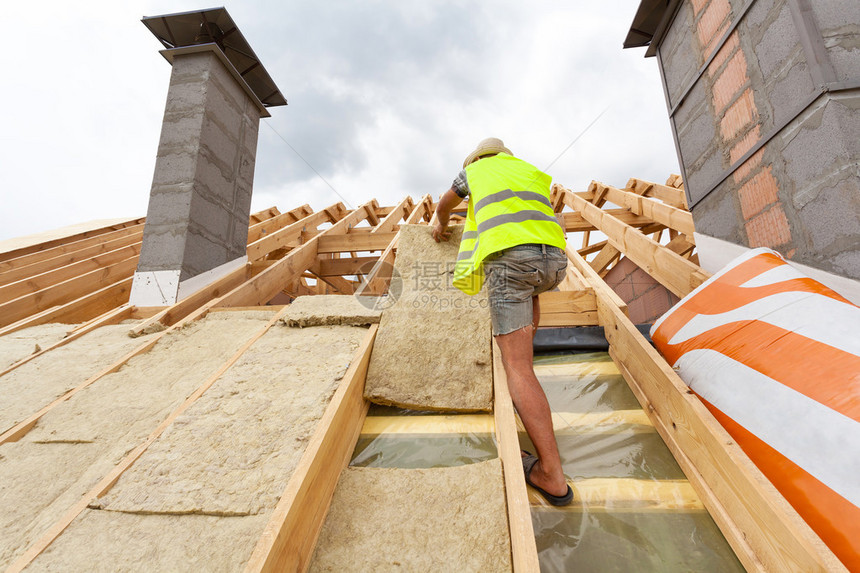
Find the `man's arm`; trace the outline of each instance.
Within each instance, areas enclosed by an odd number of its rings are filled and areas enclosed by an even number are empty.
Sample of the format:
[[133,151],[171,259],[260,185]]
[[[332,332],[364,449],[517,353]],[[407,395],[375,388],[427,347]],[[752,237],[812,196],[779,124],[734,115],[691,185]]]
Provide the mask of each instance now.
[[436,211],[437,223],[432,232],[432,236],[436,242],[444,241],[448,241],[452,232],[447,229],[451,213],[455,207],[459,205],[462,200],[453,187],[442,195],[437,205]]

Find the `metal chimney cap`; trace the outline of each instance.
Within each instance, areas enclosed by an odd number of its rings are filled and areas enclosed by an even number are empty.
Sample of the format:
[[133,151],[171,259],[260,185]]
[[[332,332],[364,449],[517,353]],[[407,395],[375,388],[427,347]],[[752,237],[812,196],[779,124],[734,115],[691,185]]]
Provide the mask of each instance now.
[[167,49],[172,49],[192,46],[204,43],[213,43],[219,47],[240,76],[248,85],[263,105],[267,107],[286,105],[287,102],[238,28],[224,7],[210,9],[147,17],[143,17],[141,21]]

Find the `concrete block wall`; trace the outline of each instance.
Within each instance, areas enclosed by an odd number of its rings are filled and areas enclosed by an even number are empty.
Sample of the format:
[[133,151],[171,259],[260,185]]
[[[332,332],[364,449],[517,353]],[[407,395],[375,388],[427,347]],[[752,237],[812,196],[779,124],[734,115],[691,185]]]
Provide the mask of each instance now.
[[138,272],[180,270],[179,280],[183,281],[234,260],[245,256],[260,113],[256,103],[248,96],[213,51],[175,56],[158,151]]
[[[746,247],[772,247],[790,259],[845,277],[860,279],[860,48],[860,2],[849,0],[814,2],[807,0],[686,0],[681,5],[658,50],[670,110],[685,175],[685,183],[698,232]],[[765,138],[767,142],[742,162],[739,161]]]
[[652,324],[675,304],[680,301],[677,297],[629,259],[624,257],[603,277],[606,282],[628,306],[629,317],[636,324]]

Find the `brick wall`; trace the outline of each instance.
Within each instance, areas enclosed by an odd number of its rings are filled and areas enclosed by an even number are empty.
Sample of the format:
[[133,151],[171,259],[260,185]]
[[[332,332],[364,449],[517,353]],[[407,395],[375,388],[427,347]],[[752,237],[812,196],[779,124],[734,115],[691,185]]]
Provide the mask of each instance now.
[[639,267],[627,258],[623,258],[605,275],[604,280],[628,305],[629,317],[634,324],[651,324],[680,300]]

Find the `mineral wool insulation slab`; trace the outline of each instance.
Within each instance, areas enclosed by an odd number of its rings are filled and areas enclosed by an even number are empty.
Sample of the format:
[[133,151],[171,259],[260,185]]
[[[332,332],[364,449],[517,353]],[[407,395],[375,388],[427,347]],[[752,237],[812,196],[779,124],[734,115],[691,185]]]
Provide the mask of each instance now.
[[423,469],[368,468],[347,467],[341,475],[327,518],[320,535],[310,567],[311,572],[346,571],[374,572],[387,571],[455,571],[508,572],[512,569],[510,540],[500,459],[496,458],[489,461],[454,467]]
[[63,339],[68,331],[74,329],[76,325],[52,323],[22,329],[0,337],[0,371],[24,358],[42,349],[50,346]]
[[261,338],[161,435],[105,496],[94,503],[33,563],[32,570],[240,571],[250,555],[355,352],[367,333],[365,328],[346,326],[313,327],[300,329],[274,326]]
[[[32,430],[18,441],[0,446],[0,499],[4,503],[0,515],[0,571],[6,567],[84,495],[130,451],[139,444],[197,388],[273,317],[273,311],[243,311],[239,312],[215,312],[178,330],[165,334],[150,351],[133,358],[118,371],[103,377],[44,415]],[[86,346],[78,345],[77,356],[69,356],[67,365],[91,360]],[[122,337],[129,328],[124,325]]]
[[[120,324],[101,327],[67,344],[36,357],[0,378],[0,433],[8,429],[117,361],[133,349],[146,343],[146,338],[132,339],[127,336],[127,331],[137,321],[126,321]],[[19,333],[13,333],[0,338],[0,346],[12,344],[6,339]],[[52,332],[59,326],[65,332],[71,325],[45,325],[52,327],[47,331]]]
[[424,225],[403,225],[401,230],[395,267],[402,280],[402,292],[395,304],[383,313],[370,361],[364,397],[373,402],[415,409],[450,411],[488,411],[492,409],[491,330],[488,306],[485,290],[474,296],[467,296],[452,285],[453,268],[462,234],[462,226],[454,226],[451,241],[436,243],[430,234],[431,227]]
[[367,325],[379,323],[381,311],[374,310],[378,297],[357,297],[350,295],[315,295],[311,296],[300,296],[289,306],[283,320],[286,325],[300,327],[334,325]]

